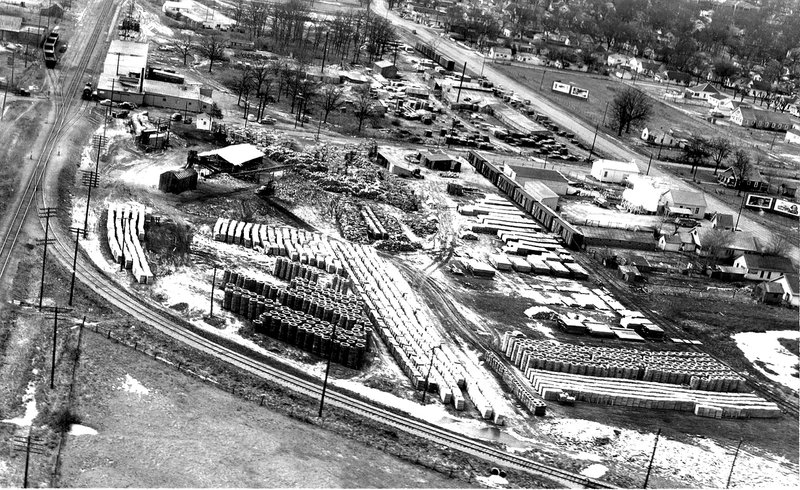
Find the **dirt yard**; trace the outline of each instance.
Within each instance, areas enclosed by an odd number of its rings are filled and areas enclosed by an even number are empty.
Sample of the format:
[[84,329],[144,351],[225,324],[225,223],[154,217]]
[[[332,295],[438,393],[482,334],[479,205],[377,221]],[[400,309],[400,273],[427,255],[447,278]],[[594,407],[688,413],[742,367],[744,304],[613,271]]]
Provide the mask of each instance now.
[[64,449],[60,485],[70,487],[220,487],[439,488],[463,486],[439,474],[399,460],[382,452],[259,407],[169,369],[144,356],[92,334],[85,336],[75,411],[81,416],[82,424],[96,430],[96,435],[70,436]]

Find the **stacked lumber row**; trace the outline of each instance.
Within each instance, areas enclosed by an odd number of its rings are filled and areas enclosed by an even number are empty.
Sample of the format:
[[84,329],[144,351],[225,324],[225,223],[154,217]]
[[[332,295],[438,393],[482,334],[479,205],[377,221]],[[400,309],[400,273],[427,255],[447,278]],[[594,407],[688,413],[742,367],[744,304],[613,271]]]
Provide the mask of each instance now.
[[266,254],[287,257],[294,262],[313,265],[329,273],[342,273],[341,264],[335,261],[330,250],[327,239],[320,233],[310,232],[289,227],[277,227],[219,218],[215,225],[213,233],[215,240],[232,244],[237,244],[249,248],[262,248]]
[[524,212],[515,207],[512,203],[507,200],[495,195],[489,195],[471,204],[461,204],[457,206],[457,212],[466,216],[473,216],[493,214],[510,216],[523,217],[527,216]]
[[362,206],[360,213],[366,224],[369,238],[375,240],[381,240],[386,239],[390,236],[375,214],[371,207],[367,206]]
[[138,204],[134,205],[110,204],[108,209],[107,222],[107,238],[112,255],[117,263],[125,262],[124,267],[132,272],[135,279],[138,283],[151,283],[154,278],[140,242],[145,239],[144,224],[146,216],[144,206]]
[[457,410],[464,409],[464,399],[460,388],[465,388],[479,410],[485,416],[493,415],[492,402],[482,395],[484,391],[476,384],[468,384],[466,371],[458,356],[441,336],[425,313],[410,286],[394,265],[380,258],[372,248],[337,241],[331,243],[334,251],[346,266],[356,289],[366,301],[368,313],[377,332],[387,345],[393,356],[417,389],[423,388],[426,373],[431,369],[429,384],[437,391],[442,402],[452,402]]
[[696,415],[717,418],[771,418],[780,416],[781,412],[777,405],[751,393],[728,393],[706,392],[660,383],[622,379],[601,379],[575,374],[555,373],[528,368],[526,375],[538,393],[546,400],[556,400],[563,391],[581,401],[607,405],[695,412]]
[[511,375],[506,367],[498,357],[491,353],[486,353],[487,364],[497,373],[501,376],[506,383],[510,386],[513,393],[521,403],[526,406],[531,413],[537,416],[545,416],[546,412],[546,404],[529,383],[524,383],[516,377]]
[[687,385],[696,390],[726,392],[745,391],[745,380],[735,372],[706,353],[692,352],[649,351],[634,349],[584,346],[550,341],[515,337],[507,331],[503,338],[504,352],[521,371],[533,369],[600,377],[622,378],[673,384]]
[[287,281],[291,281],[297,278],[305,279],[313,283],[317,283],[319,279],[319,274],[318,270],[314,269],[310,266],[305,265],[298,262],[293,262],[283,257],[278,257],[273,267],[272,274],[278,278]]

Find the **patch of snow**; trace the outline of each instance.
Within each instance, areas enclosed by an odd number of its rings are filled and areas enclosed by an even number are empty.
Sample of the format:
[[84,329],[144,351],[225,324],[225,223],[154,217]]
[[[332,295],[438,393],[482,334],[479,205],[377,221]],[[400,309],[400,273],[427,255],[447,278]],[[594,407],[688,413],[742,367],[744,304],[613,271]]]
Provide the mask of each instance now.
[[590,478],[600,478],[606,474],[608,470],[606,466],[599,464],[593,464],[580,472],[581,475],[586,476]]
[[[777,340],[782,338],[794,340],[800,338],[800,331],[787,330],[785,331],[751,332],[744,332],[732,336],[739,348],[753,365],[767,377],[796,391],[800,390],[800,380],[791,374],[797,372],[796,366],[800,360],[797,356],[785,349]],[[755,361],[759,361],[772,372],[768,372]]]
[[130,393],[138,394],[139,396],[144,395],[148,395],[150,392],[150,390],[143,386],[139,381],[132,377],[127,373],[123,382],[121,388],[122,389]]
[[35,393],[36,395],[36,385],[34,381],[29,381],[26,391],[22,398],[23,403],[25,406],[25,413],[23,416],[2,420],[2,422],[16,425],[20,427],[30,427],[39,412],[36,405]]
[[96,435],[99,433],[94,429],[85,425],[75,424],[71,424],[69,434],[77,436],[86,435]]
[[476,480],[488,487],[493,488],[497,488],[508,484],[508,480],[498,475],[491,475],[487,477],[482,476],[476,477]]

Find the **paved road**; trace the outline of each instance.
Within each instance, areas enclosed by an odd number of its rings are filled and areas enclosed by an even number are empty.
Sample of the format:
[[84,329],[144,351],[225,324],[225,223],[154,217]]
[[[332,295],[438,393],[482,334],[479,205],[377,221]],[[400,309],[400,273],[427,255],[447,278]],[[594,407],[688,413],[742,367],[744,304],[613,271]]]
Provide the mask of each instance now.
[[[467,62],[467,70],[478,71],[483,70],[483,74],[495,83],[513,91],[522,98],[531,100],[531,105],[536,111],[547,114],[553,122],[573,133],[582,140],[590,144],[594,137],[594,128],[555,104],[540,97],[537,91],[511,78],[493,67],[491,63],[485,61],[482,55],[473,50],[466,49],[445,37],[440,37],[439,33],[406,19],[401,18],[393,12],[387,10],[385,0],[378,0],[371,6],[378,15],[385,16],[397,27],[403,28],[409,31],[416,30],[416,38],[423,42],[435,41],[438,51],[458,62]],[[611,158],[626,161],[635,160],[643,174],[647,167],[648,158],[635,152],[618,139],[602,134],[598,134],[595,144],[596,149]],[[770,228],[754,221],[743,214],[739,222],[739,228],[756,236],[761,243],[769,242],[773,232]],[[689,183],[659,168],[660,163],[654,162],[649,174],[667,179],[676,189],[697,191],[698,189]],[[713,195],[705,193],[709,212],[723,212],[738,215],[738,207],[732,207]],[[800,249],[797,245],[797,236],[790,237],[792,242],[791,256],[795,262],[800,261]]]

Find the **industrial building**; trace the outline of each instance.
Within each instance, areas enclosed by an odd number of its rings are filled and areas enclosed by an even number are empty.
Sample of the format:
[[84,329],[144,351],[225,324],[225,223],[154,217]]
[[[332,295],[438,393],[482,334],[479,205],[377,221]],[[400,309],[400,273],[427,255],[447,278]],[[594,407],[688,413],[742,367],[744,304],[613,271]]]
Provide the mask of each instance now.
[[226,147],[199,153],[200,163],[224,172],[231,172],[258,165],[262,163],[265,154],[252,144],[244,143],[243,144],[231,145]]
[[191,27],[198,28],[216,29],[225,31],[230,29],[236,24],[235,20],[222,14],[216,10],[193,0],[182,0],[180,1],[168,1],[163,4],[162,8],[162,12],[167,15],[182,21]]
[[567,194],[568,184],[568,179],[559,172],[555,170],[551,170],[527,166],[505,165],[503,172],[518,183],[524,188],[528,182],[535,181],[545,185],[558,196],[562,196]]
[[633,162],[616,161],[601,159],[593,162],[592,166],[591,175],[600,182],[617,183],[622,183],[630,176],[639,174],[638,166]]
[[[167,81],[145,78],[145,74],[155,72],[148,69],[148,44],[128,41],[113,40],[110,45],[97,86],[97,96],[101,99],[108,99],[114,102],[129,102],[138,105],[145,105],[170,109],[177,111],[195,113],[208,112],[213,108],[212,89],[195,84],[171,83]],[[184,79],[176,76],[175,80]]]

